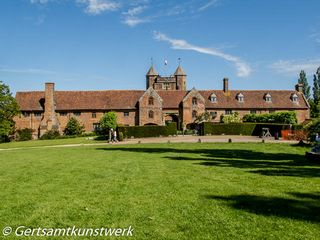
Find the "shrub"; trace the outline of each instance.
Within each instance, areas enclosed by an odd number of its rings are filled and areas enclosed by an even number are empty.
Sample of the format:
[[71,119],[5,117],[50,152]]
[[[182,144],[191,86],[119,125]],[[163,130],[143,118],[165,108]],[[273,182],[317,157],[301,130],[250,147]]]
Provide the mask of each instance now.
[[134,138],[151,137],[157,137],[162,136],[175,135],[177,130],[177,127],[175,122],[171,123],[170,123],[166,126],[155,126],[151,125],[145,126],[130,126],[118,127],[119,134],[119,136],[121,132],[125,138],[136,137]]
[[308,137],[309,141],[313,142],[315,141],[315,137],[318,132],[319,135],[320,131],[320,119],[316,119],[314,120],[313,120],[304,127],[304,130],[308,131],[307,132]]
[[56,139],[60,137],[60,135],[59,131],[55,130],[50,130],[48,131],[39,138],[41,140],[43,140]]
[[117,117],[116,113],[111,111],[112,112],[108,112],[103,115],[100,120],[100,130],[96,132],[98,133],[101,134],[107,134],[110,129],[116,129],[117,125]]
[[118,136],[119,140],[119,141],[123,141],[124,139],[124,137],[123,132],[119,132]]
[[241,121],[241,119],[238,112],[235,112],[229,115],[221,115],[220,122],[225,123],[240,123]]
[[25,129],[21,129],[17,130],[17,141],[25,141],[32,140],[32,137],[33,129],[27,128],[23,128]]
[[64,134],[68,136],[77,135],[81,135],[84,131],[84,125],[81,125],[79,121],[76,118],[72,117],[71,117],[68,122],[64,131]]
[[267,114],[248,114],[243,117],[243,122],[247,122],[266,123],[274,123],[291,124],[295,124],[297,123],[297,119],[296,114],[294,111],[286,111],[284,112],[278,112]]
[[201,133],[203,135],[211,134],[212,135],[223,135],[221,134],[230,135],[243,135],[256,136],[260,136],[262,132],[262,128],[269,128],[269,132],[273,135],[276,133],[281,134],[281,130],[290,129],[290,125],[286,124],[274,124],[252,123],[229,123],[231,124],[219,123],[206,122],[200,125]]

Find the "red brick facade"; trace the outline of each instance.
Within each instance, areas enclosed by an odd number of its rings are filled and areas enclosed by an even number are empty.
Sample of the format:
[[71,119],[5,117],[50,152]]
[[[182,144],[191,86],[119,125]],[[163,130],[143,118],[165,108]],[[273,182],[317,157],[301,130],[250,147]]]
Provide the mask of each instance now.
[[197,116],[207,111],[212,117],[211,121],[220,122],[220,116],[234,112],[238,112],[240,116],[251,113],[259,114],[280,111],[296,111],[299,124],[309,118],[309,105],[301,91],[301,87],[297,86],[295,90],[258,90],[254,91],[240,90],[229,90],[228,79],[223,80],[223,90],[199,90],[193,89],[189,91],[185,90],[186,86],[186,75],[180,65],[172,77],[162,77],[158,75],[152,66],[147,74],[146,79],[147,91],[134,90],[82,91],[54,91],[54,83],[46,83],[45,91],[29,92],[17,92],[16,97],[22,112],[21,116],[15,118],[16,128],[34,128],[34,137],[41,135],[47,130],[56,129],[62,133],[70,117],[76,117],[85,127],[86,132],[92,132],[105,112],[112,111],[116,112],[119,124],[132,126],[153,124],[164,125],[166,121],[176,121],[179,126],[186,126],[194,121]]

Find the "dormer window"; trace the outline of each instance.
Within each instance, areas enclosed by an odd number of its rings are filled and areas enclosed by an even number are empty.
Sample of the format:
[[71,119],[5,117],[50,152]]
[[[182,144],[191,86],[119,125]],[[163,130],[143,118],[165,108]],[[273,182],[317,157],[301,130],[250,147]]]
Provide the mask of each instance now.
[[298,98],[297,93],[296,95],[295,93],[291,95],[291,98],[292,102],[297,103],[298,102]]
[[237,94],[236,99],[237,97],[238,102],[244,102],[244,95],[242,93],[238,93],[240,94]]
[[217,102],[217,98],[215,94],[213,92],[210,96],[210,101],[213,103]]
[[268,93],[267,93],[264,98],[265,98],[265,101],[268,102],[272,102],[272,98],[270,94]]
[[198,103],[198,101],[196,97],[195,97],[193,98],[192,99],[192,105],[197,105]]
[[149,97],[148,104],[150,105],[154,105],[154,98],[153,97]]

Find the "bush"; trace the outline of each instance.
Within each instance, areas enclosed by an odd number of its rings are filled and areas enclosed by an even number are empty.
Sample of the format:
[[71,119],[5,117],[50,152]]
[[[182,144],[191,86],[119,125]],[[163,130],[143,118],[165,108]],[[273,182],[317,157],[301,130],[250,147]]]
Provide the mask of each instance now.
[[118,135],[119,140],[119,141],[123,141],[124,139],[124,137],[123,132],[119,132],[119,135],[118,133],[119,136]]
[[151,125],[145,126],[130,126],[118,127],[119,137],[121,132],[125,138],[136,137],[134,138],[153,137],[175,135],[177,130],[177,127],[175,122],[171,123],[170,123],[166,126],[155,126]]
[[81,135],[84,131],[84,125],[81,125],[79,121],[76,118],[72,117],[71,117],[68,122],[64,131],[64,134],[68,136],[72,136]]
[[40,140],[44,140],[55,139],[60,138],[60,134],[59,131],[55,130],[50,130],[48,131],[39,138]]
[[220,122],[225,123],[240,123],[241,121],[241,119],[238,112],[235,112],[229,115],[224,115],[222,114],[220,118]]
[[243,122],[247,122],[264,123],[272,123],[291,124],[295,124],[297,123],[297,119],[296,114],[294,111],[287,111],[285,112],[278,112],[267,114],[248,114],[243,117]]
[[201,133],[203,135],[211,134],[212,135],[241,135],[256,136],[260,136],[262,132],[262,128],[269,128],[269,132],[273,135],[276,133],[281,134],[281,130],[283,130],[290,129],[290,125],[286,124],[272,124],[250,123],[229,123],[231,124],[219,123],[206,122],[200,125]]
[[308,137],[309,141],[313,142],[315,141],[315,137],[318,132],[319,135],[320,131],[320,119],[315,119],[313,120],[304,127],[304,130],[308,131],[307,132]]
[[17,130],[17,135],[16,140],[19,141],[25,141],[32,140],[32,137],[33,129],[27,128],[23,128],[25,129],[21,129]]
[[117,117],[116,113],[111,111],[112,112],[108,112],[103,115],[100,120],[100,128],[98,132],[97,130],[97,133],[102,135],[107,134],[110,129],[116,129],[117,125]]

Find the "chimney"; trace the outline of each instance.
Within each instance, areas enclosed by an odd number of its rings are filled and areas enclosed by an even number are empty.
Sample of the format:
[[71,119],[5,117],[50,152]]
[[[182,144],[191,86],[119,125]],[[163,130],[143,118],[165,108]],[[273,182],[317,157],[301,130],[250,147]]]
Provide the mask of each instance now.
[[59,130],[59,125],[55,110],[55,96],[54,83],[45,83],[45,93],[44,116],[41,122],[41,127],[40,136],[45,132],[52,129]]
[[299,84],[299,83],[295,85],[295,90],[300,93],[303,93],[303,84]]
[[228,88],[228,78],[224,78],[223,81],[223,90],[226,94],[227,93],[229,89]]

